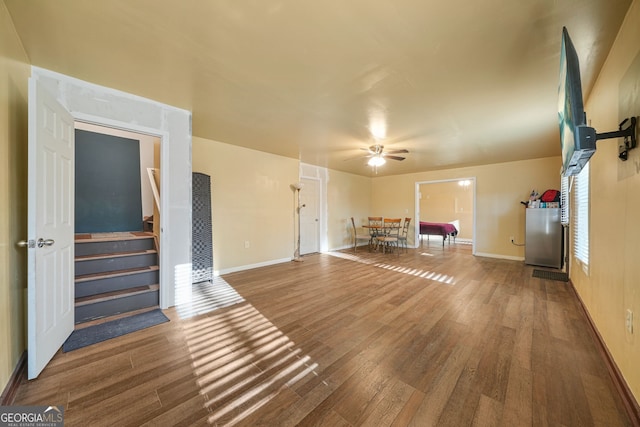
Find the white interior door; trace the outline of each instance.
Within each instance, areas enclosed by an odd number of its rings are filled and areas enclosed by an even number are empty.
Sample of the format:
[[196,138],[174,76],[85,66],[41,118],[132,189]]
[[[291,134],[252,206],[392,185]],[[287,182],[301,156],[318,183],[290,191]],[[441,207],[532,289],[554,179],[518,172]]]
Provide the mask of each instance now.
[[319,220],[320,214],[319,204],[320,184],[318,180],[310,179],[302,179],[301,181],[304,185],[300,193],[300,254],[306,254],[319,252],[319,228],[320,224]]
[[28,195],[28,378],[32,379],[38,376],[73,330],[74,326],[74,170],[74,121],[72,116],[33,78],[29,80]]

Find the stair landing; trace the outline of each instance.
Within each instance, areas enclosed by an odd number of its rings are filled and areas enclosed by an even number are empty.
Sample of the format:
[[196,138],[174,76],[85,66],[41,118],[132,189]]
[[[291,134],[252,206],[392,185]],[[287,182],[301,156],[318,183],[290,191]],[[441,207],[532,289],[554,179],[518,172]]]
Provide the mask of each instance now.
[[118,240],[126,240],[138,238],[146,238],[153,237],[153,233],[141,231],[142,232],[119,232],[97,233],[79,233],[75,234],[75,241],[78,242],[88,240],[98,240],[96,241],[105,240],[109,241]]

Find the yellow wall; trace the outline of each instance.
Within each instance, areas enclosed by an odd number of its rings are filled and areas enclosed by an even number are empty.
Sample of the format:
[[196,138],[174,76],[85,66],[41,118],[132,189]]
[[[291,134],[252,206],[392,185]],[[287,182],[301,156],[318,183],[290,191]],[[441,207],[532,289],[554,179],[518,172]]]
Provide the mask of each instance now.
[[350,218],[353,217],[356,225],[362,233],[362,225],[370,214],[371,192],[371,178],[330,170],[327,183],[328,237],[328,248],[333,249],[339,249],[351,246],[353,233]]
[[[270,154],[201,138],[193,137],[192,144],[192,170],[211,176],[214,270],[224,272],[231,271],[235,269],[266,264],[292,258],[294,251],[294,194],[289,185],[298,181],[299,167],[298,160]],[[249,242],[249,247],[245,249],[245,242]]]
[[[295,224],[294,209],[294,195],[289,185],[299,181],[299,164],[297,160],[196,137],[192,141],[192,171],[211,175],[214,269],[222,273],[291,259],[295,250],[294,241]],[[361,224],[370,212],[371,190],[371,178],[330,170],[326,180],[326,197],[327,245],[331,250],[351,246],[351,233],[350,216],[355,218],[357,226]],[[249,248],[244,247],[245,241],[249,241]]]
[[467,180],[469,186],[463,187],[458,183],[461,181],[452,181],[422,184],[420,186],[420,197],[419,201],[420,207],[420,215],[421,221],[436,222],[449,222],[458,221],[458,233],[457,238],[470,240],[473,239],[473,202],[474,186],[472,180]]
[[[588,277],[576,262],[571,263],[570,277],[636,399],[640,401],[640,262],[638,258],[638,243],[640,239],[640,149],[630,150],[628,162],[621,162],[617,157],[620,138],[597,141],[597,150],[590,162],[590,263]],[[630,116],[640,116],[640,11],[640,2],[636,0],[632,4],[621,30],[585,106],[588,120],[599,133],[617,130],[621,119]],[[625,331],[625,313],[628,308],[634,311],[634,334]],[[635,90],[620,92],[635,85]],[[573,39],[574,44],[583,42]]]
[[[524,248],[512,245],[508,237],[514,236],[516,242],[524,242],[525,218],[525,208],[519,202],[528,198],[531,188],[541,192],[549,188],[558,189],[560,185],[559,167],[561,162],[559,157],[547,158],[480,166],[384,177],[373,178],[372,211],[386,217],[414,216],[415,208],[415,187],[417,182],[445,180],[476,177],[476,254],[511,259],[524,259]],[[412,235],[408,243],[413,244]]]
[[4,3],[0,1],[0,391],[4,390],[20,356],[25,351],[25,326],[24,297],[26,285],[26,250],[17,248],[14,243],[27,237],[27,197],[27,87],[30,70],[27,58]]

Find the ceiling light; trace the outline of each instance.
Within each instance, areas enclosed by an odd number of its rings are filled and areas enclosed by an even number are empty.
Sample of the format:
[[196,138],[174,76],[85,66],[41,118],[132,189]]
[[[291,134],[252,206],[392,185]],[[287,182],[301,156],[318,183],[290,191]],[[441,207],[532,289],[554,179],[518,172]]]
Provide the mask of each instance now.
[[378,155],[375,156],[370,158],[368,162],[368,165],[374,167],[376,167],[384,165],[386,162],[386,161],[382,156]]

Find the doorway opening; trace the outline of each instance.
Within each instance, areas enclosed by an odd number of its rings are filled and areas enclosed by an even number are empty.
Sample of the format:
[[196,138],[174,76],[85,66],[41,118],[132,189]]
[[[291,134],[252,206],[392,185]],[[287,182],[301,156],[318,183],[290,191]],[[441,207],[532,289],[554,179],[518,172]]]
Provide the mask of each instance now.
[[159,174],[160,168],[160,137],[153,136],[77,121],[75,125],[75,265],[75,329],[81,329],[95,324],[143,313],[159,308],[160,282],[159,238],[160,210]]
[[431,181],[416,182],[415,193],[415,201],[416,213],[415,242],[418,247],[420,243],[420,232],[419,221],[442,223],[453,223],[457,230],[456,242],[472,244],[472,254],[475,255],[476,225],[476,177],[464,177],[452,179]]

